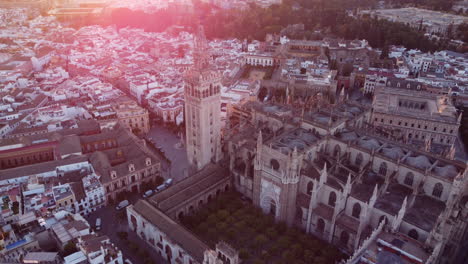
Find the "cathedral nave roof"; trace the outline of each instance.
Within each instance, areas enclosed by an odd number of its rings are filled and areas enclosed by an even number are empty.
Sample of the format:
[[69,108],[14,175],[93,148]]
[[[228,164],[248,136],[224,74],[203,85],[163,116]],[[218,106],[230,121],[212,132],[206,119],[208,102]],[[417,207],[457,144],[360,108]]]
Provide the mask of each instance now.
[[375,208],[380,209],[392,215],[396,215],[401,208],[403,202],[405,198],[411,196],[412,190],[405,186],[397,183],[391,183],[388,187],[385,194],[379,197],[375,205]]
[[357,233],[359,226],[359,220],[355,218],[343,213],[338,217],[337,222],[338,225],[345,228],[349,231],[355,233]]
[[314,210],[314,214],[316,214],[321,217],[329,221],[331,221],[333,217],[333,208],[322,203],[319,203],[315,209]]
[[407,210],[405,215],[404,220],[428,232],[433,229],[438,217],[442,213],[445,208],[445,203],[434,198],[424,195],[416,196],[413,206]]
[[368,169],[361,177],[361,183],[357,182],[353,183],[352,189],[351,192],[351,196],[352,196],[357,199],[364,202],[368,202],[371,197],[376,184],[380,187],[384,184],[384,179],[372,171]]
[[280,151],[285,154],[289,154],[291,152],[296,148],[299,153],[309,148],[318,141],[321,139],[320,135],[311,131],[302,128],[298,128],[291,131],[287,132],[280,136],[273,139],[271,143],[272,148]]

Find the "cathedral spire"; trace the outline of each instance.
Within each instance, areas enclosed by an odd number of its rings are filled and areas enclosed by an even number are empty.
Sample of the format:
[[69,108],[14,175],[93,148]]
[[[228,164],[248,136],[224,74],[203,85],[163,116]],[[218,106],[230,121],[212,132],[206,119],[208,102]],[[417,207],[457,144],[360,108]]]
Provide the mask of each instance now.
[[257,137],[257,149],[260,149],[263,144],[262,131],[260,130]]
[[369,202],[369,207],[372,208],[373,208],[377,199],[378,193],[378,184],[376,184],[374,188],[374,190]]
[[406,212],[407,202],[407,198],[406,196],[403,202],[402,206],[398,213],[398,214],[394,219],[392,225],[392,229],[393,231],[397,231],[399,228],[404,216]]
[[351,181],[351,172],[348,176],[347,181],[344,188],[343,194],[343,198],[345,198],[350,194],[352,186]]
[[261,152],[263,143],[262,134],[261,129],[257,137],[257,146],[256,150],[255,161],[254,166],[255,170],[261,170]]
[[325,161],[324,167],[322,171],[320,176],[320,180],[319,183],[321,187],[327,180],[327,164]]
[[200,70],[208,67],[209,65],[209,50],[203,26],[199,25],[195,33],[194,34],[194,47],[193,56],[194,64],[194,68]]

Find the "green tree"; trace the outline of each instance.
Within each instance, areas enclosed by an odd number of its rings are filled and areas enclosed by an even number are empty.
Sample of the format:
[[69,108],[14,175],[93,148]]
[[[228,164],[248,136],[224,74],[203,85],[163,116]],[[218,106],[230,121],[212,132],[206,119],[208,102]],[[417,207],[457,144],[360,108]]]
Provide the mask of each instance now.
[[384,48],[383,46],[382,51],[380,55],[380,59],[387,59],[389,55],[389,49],[388,45],[384,45]]
[[313,251],[307,249],[304,251],[304,255],[303,257],[304,261],[308,263],[312,263],[314,262],[314,258],[315,256],[313,252]]
[[262,234],[260,234],[256,236],[254,240],[254,243],[257,248],[259,248],[263,246],[268,242],[268,238],[264,235]]
[[239,257],[243,260],[245,260],[249,258],[249,253],[247,249],[245,248],[241,248],[239,251]]
[[220,210],[217,214],[217,216],[218,220],[223,221],[228,217],[229,217],[230,214],[229,213],[227,210]]
[[271,227],[266,230],[266,234],[270,239],[274,240],[278,235],[278,233],[274,227]]
[[71,239],[64,247],[63,251],[63,255],[66,256],[67,256],[74,253],[78,251],[78,249],[75,244]]
[[14,215],[15,213],[15,215],[19,213],[19,203],[18,201],[14,201],[12,205],[12,210]]
[[293,254],[295,257],[296,258],[300,258],[303,254],[303,249],[301,245],[298,243],[296,243],[292,245],[290,249]]
[[280,248],[284,249],[288,248],[291,242],[289,238],[290,237],[285,236],[281,236],[277,241],[278,244]]
[[121,239],[123,240],[127,240],[128,238],[128,233],[126,232],[117,232],[117,236]]

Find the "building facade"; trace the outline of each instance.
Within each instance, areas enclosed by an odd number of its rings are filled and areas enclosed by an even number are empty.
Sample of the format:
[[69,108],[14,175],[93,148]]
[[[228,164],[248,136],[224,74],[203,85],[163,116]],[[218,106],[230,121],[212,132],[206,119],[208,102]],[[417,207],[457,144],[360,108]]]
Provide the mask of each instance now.
[[420,83],[413,91],[410,83],[405,84],[403,83],[396,88],[384,87],[376,88],[373,104],[373,118],[371,122],[374,126],[379,127],[395,135],[401,137],[406,141],[417,141],[448,146],[453,145],[457,139],[461,116],[446,95],[441,95],[433,94],[419,90]]
[[149,115],[148,110],[139,106],[136,102],[130,100],[121,104],[114,106],[116,112],[117,118],[125,127],[138,134],[147,134],[150,128],[149,119]]

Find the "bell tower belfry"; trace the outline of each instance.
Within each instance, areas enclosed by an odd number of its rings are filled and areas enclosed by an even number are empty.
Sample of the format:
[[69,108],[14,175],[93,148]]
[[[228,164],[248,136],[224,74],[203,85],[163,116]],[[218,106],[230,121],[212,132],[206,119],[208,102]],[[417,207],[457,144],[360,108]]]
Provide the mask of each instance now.
[[220,113],[221,109],[220,93],[221,87],[221,76],[210,63],[209,49],[203,27],[199,26],[195,35],[193,56],[194,62],[193,66],[185,77],[185,85],[184,89],[185,95],[185,114],[186,136],[186,145],[188,160],[191,167],[197,170],[201,170],[204,166],[211,162],[217,162],[221,157]]

